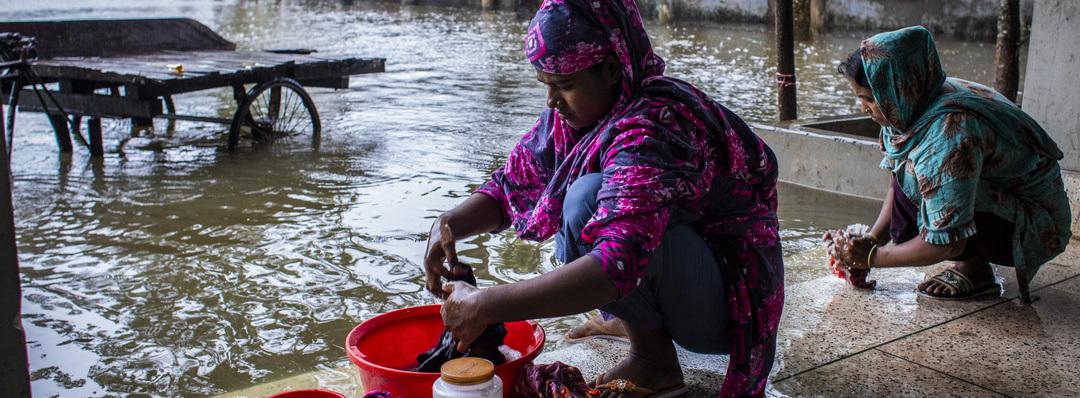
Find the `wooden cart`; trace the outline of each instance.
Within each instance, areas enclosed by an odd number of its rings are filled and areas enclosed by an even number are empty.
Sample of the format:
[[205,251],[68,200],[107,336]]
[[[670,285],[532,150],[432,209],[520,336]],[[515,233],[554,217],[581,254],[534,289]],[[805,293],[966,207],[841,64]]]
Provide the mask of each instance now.
[[[296,49],[253,51],[237,51],[236,46],[197,21],[190,19],[146,19],[142,20],[105,20],[0,22],[0,32],[12,32],[34,38],[38,58],[31,67],[33,76],[43,84],[22,78],[21,84],[4,83],[4,103],[16,103],[19,109],[47,113],[54,130],[60,151],[72,152],[72,133],[89,147],[93,156],[103,155],[101,117],[129,118],[134,128],[152,126],[152,118],[224,123],[228,125],[228,149],[235,149],[242,136],[258,140],[268,140],[285,136],[310,136],[317,142],[321,129],[318,110],[304,87],[347,88],[350,75],[383,72],[385,59],[322,56],[311,50]],[[195,91],[231,87],[237,108],[231,118],[176,114],[171,96]],[[82,138],[80,127],[84,117],[89,118],[87,125],[88,139]]]

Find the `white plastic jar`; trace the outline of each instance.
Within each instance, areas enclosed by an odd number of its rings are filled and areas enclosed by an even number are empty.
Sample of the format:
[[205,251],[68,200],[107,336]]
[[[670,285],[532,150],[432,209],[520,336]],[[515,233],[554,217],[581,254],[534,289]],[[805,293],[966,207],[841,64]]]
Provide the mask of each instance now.
[[490,361],[480,358],[458,358],[445,363],[440,367],[441,377],[433,384],[433,398],[503,398],[503,384],[500,378],[494,374],[494,366]]

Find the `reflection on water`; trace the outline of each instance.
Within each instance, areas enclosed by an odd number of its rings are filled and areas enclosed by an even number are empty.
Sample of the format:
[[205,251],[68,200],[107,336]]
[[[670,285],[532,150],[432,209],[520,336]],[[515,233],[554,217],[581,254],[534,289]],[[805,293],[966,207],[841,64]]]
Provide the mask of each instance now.
[[[245,49],[315,47],[326,53],[387,57],[387,73],[356,77],[348,91],[314,90],[324,125],[322,148],[279,147],[230,155],[222,151],[221,126],[180,121],[174,135],[159,131],[130,139],[120,153],[116,145],[128,135],[119,128],[106,130],[107,157],[91,162],[80,149],[73,157],[58,157],[49,125],[40,114],[20,115],[14,161],[16,214],[25,299],[24,309],[36,395],[86,396],[134,393],[173,396],[213,394],[314,369],[345,365],[342,342],[347,331],[362,319],[386,310],[435,301],[421,290],[424,233],[435,215],[461,201],[494,168],[543,106],[543,90],[519,52],[526,24],[509,14],[365,3],[347,7],[332,1],[251,1],[197,0],[175,3],[144,0],[44,2],[0,0],[0,19],[187,16],[201,20]],[[658,52],[669,60],[670,74],[692,81],[751,121],[773,118],[771,39],[765,26],[686,23],[650,27]],[[834,197],[787,185],[780,193],[789,279],[798,280],[801,268],[821,265],[798,256],[814,246],[822,228],[873,220],[875,203]],[[811,117],[853,111],[842,81],[833,72],[837,60],[866,34],[841,34],[798,45],[802,112]],[[475,265],[482,286],[519,280],[553,269],[551,244],[522,242],[506,233],[463,241],[461,259]],[[942,41],[945,63],[966,77],[988,82],[993,46]],[[176,97],[180,113],[228,116],[230,95],[224,90]],[[550,332],[561,335],[568,319],[545,320]]]

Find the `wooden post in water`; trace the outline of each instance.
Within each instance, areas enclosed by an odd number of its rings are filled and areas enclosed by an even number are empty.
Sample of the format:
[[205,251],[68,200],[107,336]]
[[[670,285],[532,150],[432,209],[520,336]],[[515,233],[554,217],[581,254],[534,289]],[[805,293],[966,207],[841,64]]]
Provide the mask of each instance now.
[[810,0],[810,27],[811,33],[815,34],[815,35],[824,33],[826,29],[827,19],[827,11],[826,0]]
[[88,122],[88,139],[90,147],[91,157],[100,157],[104,156],[102,129],[102,121],[100,117],[92,117]]
[[1000,0],[1000,11],[997,28],[998,29],[995,53],[996,72],[995,89],[1010,100],[1015,103],[1017,99],[1019,79],[1020,14],[1019,0]]
[[53,128],[56,139],[60,152],[65,153],[69,153],[73,152],[73,147],[71,137],[71,133],[69,129],[68,119],[62,115],[57,115],[49,114],[47,117]]
[[30,383],[25,335],[21,321],[21,286],[15,233],[9,151],[4,124],[4,106],[0,104],[0,397],[30,397]]
[[774,21],[777,55],[777,71],[776,76],[778,87],[778,117],[781,121],[797,119],[796,83],[794,59],[794,41],[793,0],[778,0],[774,9]]

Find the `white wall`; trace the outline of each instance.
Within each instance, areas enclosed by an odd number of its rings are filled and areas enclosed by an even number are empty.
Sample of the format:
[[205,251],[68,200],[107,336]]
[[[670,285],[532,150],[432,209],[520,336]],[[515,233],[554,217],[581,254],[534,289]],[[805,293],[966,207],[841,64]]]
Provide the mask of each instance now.
[[1074,171],[1080,171],[1080,75],[1077,71],[1080,64],[1080,0],[1040,0],[1035,4],[1027,63],[1027,72],[1023,92],[1023,108],[1046,129],[1065,153],[1063,168]]
[[[876,30],[890,30],[918,24],[927,24],[936,32],[941,32],[949,35],[968,36],[992,40],[996,34],[996,24],[1001,0],[825,0],[831,26],[842,28],[860,28]],[[658,2],[666,2],[673,5],[683,13],[675,17],[721,17],[735,16],[751,20],[769,20],[769,0],[638,0],[643,9],[650,9]],[[1021,0],[1022,18],[1030,14],[1034,0]]]

